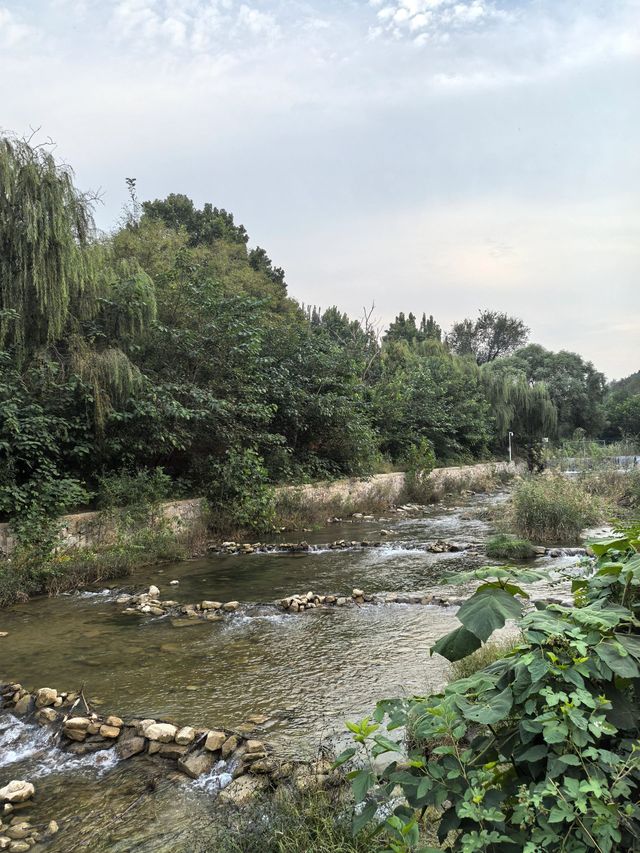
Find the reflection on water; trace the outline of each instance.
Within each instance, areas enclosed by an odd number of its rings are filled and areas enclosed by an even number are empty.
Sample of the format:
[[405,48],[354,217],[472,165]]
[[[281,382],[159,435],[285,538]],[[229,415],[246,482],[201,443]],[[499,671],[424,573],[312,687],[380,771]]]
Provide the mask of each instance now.
[[[350,607],[252,618],[239,616],[220,622],[149,620],[121,614],[112,589],[29,602],[2,613],[2,629],[10,632],[10,652],[0,660],[0,680],[19,680],[31,687],[80,688],[100,701],[104,709],[125,716],[153,716],[193,725],[236,726],[252,714],[266,714],[272,722],[265,735],[281,754],[312,754],[322,739],[342,730],[344,718],[365,715],[380,697],[438,690],[446,676],[446,661],[429,657],[429,646],[456,624],[454,609],[407,605]],[[356,585],[369,592],[437,590],[443,574],[480,564],[480,557],[462,553],[434,554],[409,549],[403,545],[440,538],[479,542],[491,532],[489,525],[468,515],[469,509],[440,508],[419,519],[398,517],[379,522],[336,525],[308,537],[310,541],[376,539],[381,526],[392,532],[383,548],[370,550],[224,556],[138,571],[118,587],[139,590],[155,582],[163,597],[190,603],[204,599],[267,602],[291,593],[308,591],[347,593]],[[224,781],[224,767],[203,783],[166,779],[151,761],[136,758],[134,771],[101,753],[83,758],[62,757],[48,749],[46,733],[6,718],[0,720],[0,782],[23,777],[37,784],[39,819],[61,821],[60,850],[130,851],[196,850],[191,830],[210,821],[211,790]],[[496,496],[472,498],[469,505],[482,508],[503,498]],[[149,798],[146,785],[155,789]]]

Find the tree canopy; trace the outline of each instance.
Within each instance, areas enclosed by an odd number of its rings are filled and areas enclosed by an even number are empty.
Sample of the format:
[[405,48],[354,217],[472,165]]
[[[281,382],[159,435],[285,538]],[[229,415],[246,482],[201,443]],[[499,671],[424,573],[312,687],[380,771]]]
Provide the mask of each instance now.
[[[434,449],[438,464],[472,461],[504,450],[509,429],[529,443],[554,434],[556,416],[561,435],[581,426],[594,435],[603,423],[604,378],[588,363],[572,353],[550,353],[534,344],[517,350],[529,333],[522,321],[494,310],[455,325],[445,340],[433,315],[398,314],[381,339],[368,313],[360,322],[335,307],[305,308],[288,295],[284,273],[260,246],[250,247],[247,231],[225,210],[207,202],[200,209],[184,194],[138,203],[134,178],[127,179],[132,201],[130,210],[110,237],[94,233],[89,199],[75,188],[71,171],[57,164],[50,152],[7,137],[0,139],[0,353],[3,371],[0,393],[0,471],[5,476],[0,511],[5,518],[23,516],[30,501],[56,510],[88,500],[103,476],[163,468],[177,492],[238,497],[245,477],[247,494],[261,483],[369,473],[382,463],[402,466],[427,447]],[[624,430],[635,409],[629,402],[618,427]]]

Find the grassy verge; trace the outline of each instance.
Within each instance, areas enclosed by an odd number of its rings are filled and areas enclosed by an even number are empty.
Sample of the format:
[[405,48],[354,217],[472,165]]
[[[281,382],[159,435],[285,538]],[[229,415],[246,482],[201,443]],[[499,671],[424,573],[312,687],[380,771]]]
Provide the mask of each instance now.
[[121,538],[114,543],[93,548],[70,548],[46,552],[34,546],[19,546],[10,558],[0,560],[0,607],[5,607],[19,601],[24,601],[35,595],[45,594],[52,595],[77,589],[90,583],[104,581],[129,574],[134,567],[184,559],[187,555],[187,549],[169,529],[146,529]]

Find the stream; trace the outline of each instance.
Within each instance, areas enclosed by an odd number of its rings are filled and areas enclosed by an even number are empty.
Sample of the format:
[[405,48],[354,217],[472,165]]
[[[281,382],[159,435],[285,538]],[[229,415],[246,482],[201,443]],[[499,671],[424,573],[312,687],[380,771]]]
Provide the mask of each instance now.
[[[416,519],[394,514],[383,519],[333,524],[320,531],[296,535],[312,544],[340,540],[378,539],[381,528],[390,532],[381,548],[333,551],[326,548],[292,554],[217,555],[202,559],[141,569],[118,582],[70,595],[36,599],[0,613],[0,628],[10,634],[0,643],[0,681],[19,681],[31,688],[47,686],[68,690],[83,688],[99,709],[126,717],[152,717],[197,726],[235,728],[253,714],[269,718],[260,733],[281,756],[312,757],[322,744],[344,736],[344,720],[370,713],[378,698],[440,690],[447,677],[447,661],[429,655],[429,645],[456,625],[455,608],[401,604],[319,609],[299,614],[237,615],[222,621],[148,619],[122,613],[115,600],[121,591],[140,592],[155,583],[164,598],[186,603],[208,600],[266,603],[293,593],[317,592],[349,595],[355,586],[369,593],[388,592],[443,591],[442,576],[486,563],[486,557],[464,553],[425,553],[414,545],[439,539],[482,543],[493,531],[481,512],[503,502],[505,493],[471,496],[462,503],[435,506]],[[33,781],[37,791],[31,816],[46,824],[54,816],[62,829],[47,849],[101,851],[214,851],[206,842],[207,828],[215,818],[212,806],[215,778],[191,781],[178,774],[161,773],[150,758],[119,764],[110,751],[77,758],[49,748],[47,731],[0,714],[0,787],[13,778]],[[552,562],[546,556],[530,563],[538,567]]]

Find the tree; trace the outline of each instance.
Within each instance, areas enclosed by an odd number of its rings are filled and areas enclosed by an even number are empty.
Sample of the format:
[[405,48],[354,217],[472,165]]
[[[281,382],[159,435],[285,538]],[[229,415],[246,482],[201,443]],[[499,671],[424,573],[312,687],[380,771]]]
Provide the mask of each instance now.
[[571,437],[577,428],[583,429],[588,436],[596,436],[600,434],[605,422],[603,402],[605,387],[605,377],[596,370],[591,362],[587,362],[578,354],[565,351],[555,353],[547,350],[539,345],[531,344],[506,359],[499,360],[501,369],[520,372],[529,383],[541,382],[545,384],[550,397],[558,412],[558,434],[562,437]]
[[520,319],[508,315],[502,312],[485,310],[481,312],[476,320],[467,319],[453,326],[446,339],[451,350],[459,355],[465,356],[472,355],[480,365],[510,354],[526,343],[529,335],[529,330]]
[[59,167],[47,147],[32,147],[28,143],[8,137],[0,137],[0,348],[11,347],[21,361],[38,349],[59,339],[65,330],[71,307],[76,317],[85,318],[97,307],[94,301],[96,278],[92,262],[97,256],[87,251],[93,226],[88,199],[75,189],[71,169]]

